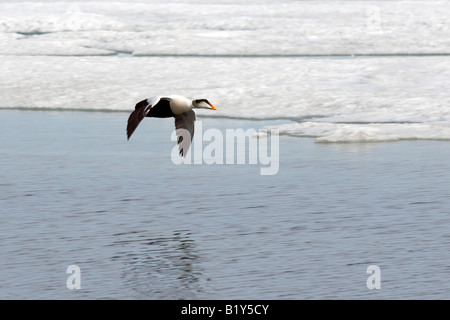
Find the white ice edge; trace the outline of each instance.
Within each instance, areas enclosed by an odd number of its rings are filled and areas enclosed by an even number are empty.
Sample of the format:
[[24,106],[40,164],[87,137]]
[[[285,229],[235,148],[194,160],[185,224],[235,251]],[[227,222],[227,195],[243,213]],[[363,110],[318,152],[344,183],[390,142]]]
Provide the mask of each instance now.
[[380,142],[406,140],[450,140],[450,123],[437,123],[433,124],[427,123],[419,123],[385,124],[381,123],[363,124],[350,124],[332,123],[310,122],[303,122],[305,123],[287,124],[276,126],[264,127],[268,130],[277,129],[280,135],[285,135],[301,137],[313,137],[317,143],[344,143],[367,142]]

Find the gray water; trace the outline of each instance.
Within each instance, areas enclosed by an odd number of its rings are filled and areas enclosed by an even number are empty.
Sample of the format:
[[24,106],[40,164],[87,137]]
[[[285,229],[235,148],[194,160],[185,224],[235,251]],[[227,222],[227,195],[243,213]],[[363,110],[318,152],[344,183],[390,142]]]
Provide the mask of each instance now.
[[[170,160],[172,119],[147,119],[128,143],[125,137],[126,113],[90,112],[67,112],[2,110],[0,118],[0,211],[0,299],[385,299],[450,299],[450,293],[450,208],[450,149],[447,141],[413,141],[355,144],[318,144],[308,138],[280,137],[280,167],[277,175],[261,176],[259,165],[176,165]],[[262,128],[266,122],[203,118],[203,128]],[[81,271],[81,289],[69,290],[66,285],[68,265],[78,265]],[[369,290],[366,285],[369,265],[378,265],[381,271],[381,289]]]

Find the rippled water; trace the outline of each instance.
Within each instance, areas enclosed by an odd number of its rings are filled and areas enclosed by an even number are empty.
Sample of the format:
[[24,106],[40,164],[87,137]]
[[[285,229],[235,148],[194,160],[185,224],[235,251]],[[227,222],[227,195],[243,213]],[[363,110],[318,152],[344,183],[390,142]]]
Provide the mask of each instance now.
[[[280,137],[280,168],[277,175],[261,177],[258,165],[175,165],[170,161],[172,120],[148,120],[128,143],[125,137],[126,113],[66,112],[2,110],[0,119],[0,211],[0,298],[41,299],[113,298],[126,299],[321,299],[325,298],[370,299],[450,298],[450,228],[450,168],[448,143],[441,141],[411,141],[365,144],[317,144],[309,138]],[[267,122],[203,118],[203,128],[262,128]],[[70,290],[66,288],[67,266],[76,264],[81,269],[81,290]],[[381,290],[368,290],[366,268],[377,264],[381,269]]]

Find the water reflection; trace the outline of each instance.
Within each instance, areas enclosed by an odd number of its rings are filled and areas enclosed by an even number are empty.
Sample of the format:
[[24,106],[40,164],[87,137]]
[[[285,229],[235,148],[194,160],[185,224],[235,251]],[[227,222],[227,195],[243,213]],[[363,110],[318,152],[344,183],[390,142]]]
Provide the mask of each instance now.
[[195,241],[190,238],[190,232],[185,230],[176,230],[172,235],[156,237],[148,235],[148,231],[137,231],[115,234],[116,241],[112,245],[117,247],[117,255],[111,258],[116,263],[122,263],[122,279],[131,290],[130,295],[136,299],[192,299],[196,298],[197,293],[201,291],[199,283],[201,271],[198,265],[199,256],[196,250]]

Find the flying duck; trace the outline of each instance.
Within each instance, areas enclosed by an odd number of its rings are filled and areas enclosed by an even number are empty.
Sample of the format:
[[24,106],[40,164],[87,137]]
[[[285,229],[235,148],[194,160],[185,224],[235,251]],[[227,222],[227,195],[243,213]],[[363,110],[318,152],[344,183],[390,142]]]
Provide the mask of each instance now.
[[[203,109],[218,110],[206,99],[199,99],[191,100],[181,96],[173,95],[168,97],[154,96],[136,103],[135,110],[129,115],[127,126],[127,136],[128,140],[144,117],[166,118],[171,117],[175,117],[175,126],[178,142],[180,155],[185,157],[188,151],[192,141],[194,133],[194,123],[196,119],[194,108]],[[183,138],[186,132],[190,133],[190,138],[185,142]]]

